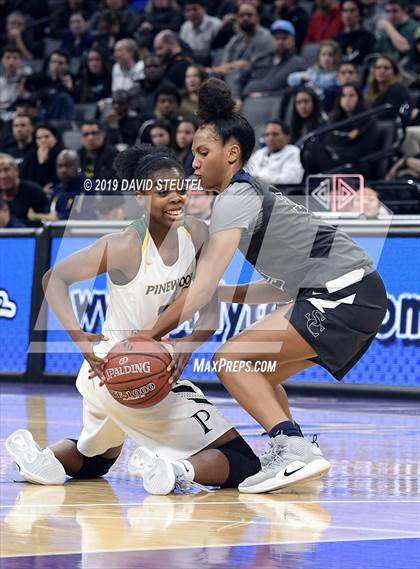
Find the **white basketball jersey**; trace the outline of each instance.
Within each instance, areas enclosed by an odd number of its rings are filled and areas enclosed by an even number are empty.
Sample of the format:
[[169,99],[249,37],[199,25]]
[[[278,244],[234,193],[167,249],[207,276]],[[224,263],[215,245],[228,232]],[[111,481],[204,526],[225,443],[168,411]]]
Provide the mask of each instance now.
[[113,344],[135,334],[147,325],[152,323],[163,310],[181,293],[183,288],[189,287],[193,278],[195,269],[195,257],[196,253],[190,232],[185,225],[177,228],[179,257],[174,264],[170,266],[165,265],[145,223],[144,218],[136,221],[131,225],[138,233],[140,238],[142,254],[142,259],[137,275],[128,283],[124,285],[118,285],[112,282],[108,274],[107,281],[109,296],[109,303],[103,328],[103,334],[111,340],[96,347],[100,353],[104,347],[107,352]]

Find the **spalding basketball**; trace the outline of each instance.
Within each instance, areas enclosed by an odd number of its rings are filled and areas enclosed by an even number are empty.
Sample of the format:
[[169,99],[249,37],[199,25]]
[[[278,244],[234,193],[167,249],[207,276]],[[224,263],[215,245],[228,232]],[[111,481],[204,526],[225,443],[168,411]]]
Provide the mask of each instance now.
[[108,361],[104,368],[105,378],[105,385],[112,397],[121,404],[133,408],[144,408],[152,406],[159,402],[168,394],[172,387],[168,382],[171,372],[166,370],[173,358],[163,344],[152,339],[133,336],[116,344],[108,354]]

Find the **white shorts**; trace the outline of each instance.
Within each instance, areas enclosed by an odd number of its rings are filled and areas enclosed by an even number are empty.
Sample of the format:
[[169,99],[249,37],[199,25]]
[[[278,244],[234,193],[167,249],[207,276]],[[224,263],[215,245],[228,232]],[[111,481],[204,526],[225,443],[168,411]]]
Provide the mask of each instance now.
[[189,381],[179,381],[168,395],[159,403],[151,407],[143,409],[129,408],[114,400],[105,386],[99,386],[98,377],[93,380],[88,379],[89,364],[85,360],[79,372],[76,386],[83,398],[83,429],[80,435],[77,446],[79,451],[86,456],[94,456],[102,454],[109,449],[123,444],[126,436],[131,437],[138,445],[143,446],[170,460],[187,458],[205,448],[233,427],[223,416],[216,407],[209,402],[200,389]]

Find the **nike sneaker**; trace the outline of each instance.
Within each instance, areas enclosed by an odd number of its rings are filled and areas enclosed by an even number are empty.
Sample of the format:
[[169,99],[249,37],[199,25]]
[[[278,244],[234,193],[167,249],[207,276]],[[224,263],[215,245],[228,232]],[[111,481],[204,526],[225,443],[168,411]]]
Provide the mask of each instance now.
[[187,480],[181,468],[177,465],[162,457],[153,454],[147,449],[143,447],[138,447],[134,452],[130,459],[128,467],[129,473],[143,478],[143,487],[149,493],[155,495],[166,495],[174,491],[184,492],[197,490],[200,491],[213,492],[204,486],[193,481]]
[[263,455],[262,466],[260,471],[254,475],[245,479],[238,487],[239,491],[247,493],[253,493],[272,492],[296,483],[320,477],[328,472],[331,465],[323,456],[315,437],[312,443],[301,437],[291,437],[280,434],[269,441],[269,451]]
[[55,456],[50,448],[41,449],[35,442],[32,435],[28,430],[20,429],[11,434],[5,441],[5,445],[6,449],[16,464],[21,475],[29,482],[37,484],[50,485],[57,485],[64,484],[66,477],[66,473],[63,466]]

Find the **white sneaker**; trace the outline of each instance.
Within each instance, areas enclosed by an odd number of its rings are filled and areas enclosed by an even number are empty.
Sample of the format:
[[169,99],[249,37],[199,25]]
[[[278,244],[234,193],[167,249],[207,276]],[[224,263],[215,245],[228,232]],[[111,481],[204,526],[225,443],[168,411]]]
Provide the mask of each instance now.
[[330,471],[330,464],[324,457],[315,438],[311,444],[302,437],[290,437],[280,434],[269,441],[270,449],[263,457],[261,470],[254,475],[245,479],[238,487],[240,492],[253,493],[271,492],[298,483],[318,478]]
[[178,490],[182,492],[194,489],[201,491],[212,492],[211,490],[195,482],[187,480],[179,467],[168,460],[153,454],[153,453],[144,447],[139,447],[134,452],[130,459],[128,467],[129,473],[143,478],[143,487],[149,493],[155,495],[167,495],[173,491]]
[[128,471],[130,475],[137,476],[143,478],[148,471],[153,467],[157,456],[156,454],[144,447],[138,447],[133,453],[130,458],[128,464]]
[[41,449],[35,442],[30,432],[24,429],[20,429],[11,434],[5,441],[5,445],[6,449],[16,464],[22,476],[29,482],[37,484],[50,485],[57,485],[64,484],[66,477],[65,469],[49,448]]

